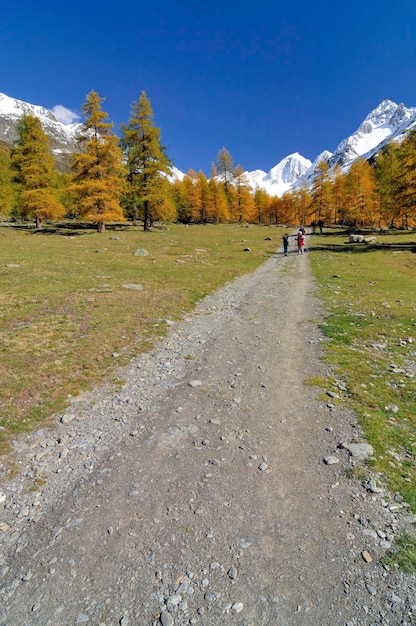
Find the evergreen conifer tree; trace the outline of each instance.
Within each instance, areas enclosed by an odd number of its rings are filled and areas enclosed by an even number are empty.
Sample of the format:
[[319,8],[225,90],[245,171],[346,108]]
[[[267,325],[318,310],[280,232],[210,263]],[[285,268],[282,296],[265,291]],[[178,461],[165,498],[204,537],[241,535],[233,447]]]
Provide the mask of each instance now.
[[412,130],[401,145],[397,155],[398,159],[397,165],[399,170],[395,173],[394,196],[396,203],[395,212],[392,222],[396,219],[401,221],[402,226],[406,228],[415,220],[416,208],[416,177],[415,173],[416,167],[416,131]]
[[73,155],[71,191],[74,197],[77,213],[79,217],[96,224],[98,232],[104,232],[106,222],[123,221],[124,216],[120,201],[124,186],[125,169],[122,160],[122,156],[117,137],[113,132],[113,123],[108,120],[108,114],[102,110],[101,103],[105,100],[94,91],[90,91],[82,108],[85,118],[83,130],[78,138],[80,152]]
[[10,151],[5,148],[0,148],[0,215],[5,218],[9,217],[12,213],[15,199],[15,194],[13,184],[13,176],[11,168]]
[[25,218],[35,218],[36,228],[42,228],[42,221],[59,219],[65,214],[65,210],[57,195],[56,187],[56,175],[54,159],[50,151],[49,138],[43,130],[40,120],[35,116],[23,115],[18,125],[18,138],[16,144],[11,152],[11,163],[18,192],[18,204],[19,214]]
[[155,126],[153,110],[146,94],[143,90],[139,100],[132,105],[130,118],[128,124],[122,126],[122,135],[121,144],[128,172],[128,183],[127,198],[134,216],[140,214],[143,218],[143,225],[144,231],[149,231],[154,220],[172,217],[172,205],[165,177],[171,173],[171,163],[160,141],[160,129]]
[[389,143],[378,156],[375,165],[375,177],[376,189],[380,198],[380,207],[381,215],[385,224],[389,226],[394,225],[396,217],[398,217],[398,208],[397,204],[398,196],[397,191],[399,187],[400,171],[399,156],[401,147],[394,143]]

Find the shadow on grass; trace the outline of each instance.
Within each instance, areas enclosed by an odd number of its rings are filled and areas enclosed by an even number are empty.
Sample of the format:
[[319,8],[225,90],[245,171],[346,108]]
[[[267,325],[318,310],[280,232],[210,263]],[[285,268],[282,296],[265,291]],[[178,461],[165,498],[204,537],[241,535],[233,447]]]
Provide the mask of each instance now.
[[363,243],[352,243],[346,242],[343,244],[314,244],[308,246],[310,252],[318,252],[323,251],[328,252],[341,252],[343,253],[348,252],[354,254],[371,253],[369,252],[383,251],[390,252],[388,251],[409,252],[416,253],[416,242],[378,243],[374,243],[369,244]]
[[[73,236],[98,233],[96,226],[90,223],[85,223],[74,220],[74,221],[71,220],[67,222],[45,224],[40,228],[36,228],[35,224],[31,223],[20,223],[16,222],[7,224],[9,225],[6,226],[15,230],[26,231],[28,234],[42,236],[50,235]],[[138,226],[134,226],[129,222],[123,223],[106,224],[105,232],[115,232],[132,231],[138,230]]]
[[[406,231],[396,231],[392,230],[387,232],[372,231],[346,230],[343,232],[328,232],[321,234],[311,235],[312,239],[309,242],[308,247],[310,252],[318,252],[323,251],[328,252],[348,252],[354,254],[359,254],[380,251],[384,251],[409,252],[416,253],[416,232]],[[367,243],[363,242],[355,243],[347,241],[350,234],[358,235],[360,234],[367,238],[375,236],[378,240]],[[382,239],[387,236],[390,237],[414,237],[414,241],[405,241],[383,242]],[[334,235],[345,238],[342,243],[326,243],[325,238],[334,237]]]

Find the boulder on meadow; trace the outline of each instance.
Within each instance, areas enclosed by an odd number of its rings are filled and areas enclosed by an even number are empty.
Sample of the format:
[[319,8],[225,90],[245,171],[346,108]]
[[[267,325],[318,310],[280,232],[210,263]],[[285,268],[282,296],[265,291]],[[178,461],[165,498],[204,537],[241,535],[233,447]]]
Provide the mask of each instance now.
[[348,451],[353,458],[364,461],[369,457],[373,456],[374,451],[371,445],[367,443],[352,443],[347,446]]
[[138,248],[134,253],[134,256],[149,256],[149,252],[146,250],[142,248]]
[[351,243],[360,243],[364,242],[364,238],[362,235],[352,234],[351,234],[350,233],[348,242]]

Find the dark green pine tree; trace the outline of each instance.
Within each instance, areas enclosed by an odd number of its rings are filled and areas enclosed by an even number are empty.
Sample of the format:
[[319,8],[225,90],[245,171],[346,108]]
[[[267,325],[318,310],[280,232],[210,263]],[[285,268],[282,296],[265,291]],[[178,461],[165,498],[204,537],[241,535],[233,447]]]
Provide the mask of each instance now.
[[400,154],[401,148],[397,143],[390,142],[382,151],[377,158],[374,171],[375,175],[376,190],[380,198],[380,209],[383,222],[389,226],[394,226],[396,220],[398,216],[398,190],[401,186],[401,181]]
[[78,140],[81,151],[73,156],[72,171],[72,182],[70,189],[75,201],[76,211],[79,216],[85,220],[96,224],[98,232],[104,232],[106,222],[124,221],[124,215],[120,202],[124,186],[125,169],[123,165],[121,151],[118,144],[118,139],[112,130],[114,124],[108,120],[108,114],[102,110],[101,103],[105,100],[92,90],[87,96],[82,109],[85,116],[84,128]]
[[11,168],[10,151],[6,148],[2,148],[0,145],[0,214],[2,218],[7,218],[12,214],[15,198],[15,193],[13,183],[13,174]]
[[394,196],[396,203],[394,218],[401,221],[402,227],[407,228],[409,224],[409,218],[414,219],[416,212],[416,130],[412,130],[401,144],[397,154],[398,158],[396,177],[394,188]]
[[41,228],[43,221],[60,219],[65,213],[64,207],[58,198],[58,193],[56,189],[57,176],[54,159],[50,151],[49,139],[43,130],[40,120],[35,116],[23,115],[18,125],[18,138],[16,144],[11,152],[11,163],[18,194],[18,212],[24,218],[35,219],[36,228]]
[[121,145],[128,172],[128,188],[126,196],[126,201],[134,222],[140,214],[143,219],[144,231],[149,231],[154,219],[165,219],[172,216],[172,202],[169,196],[170,191],[166,176],[171,173],[171,163],[160,141],[160,129],[155,126],[153,118],[153,111],[146,93],[142,91],[139,101],[132,104],[129,122],[121,127]]

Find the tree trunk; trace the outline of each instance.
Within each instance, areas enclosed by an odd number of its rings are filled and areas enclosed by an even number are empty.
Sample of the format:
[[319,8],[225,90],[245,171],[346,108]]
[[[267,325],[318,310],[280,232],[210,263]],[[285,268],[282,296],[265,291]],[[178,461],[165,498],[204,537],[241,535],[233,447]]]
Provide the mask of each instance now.
[[97,223],[97,231],[100,233],[105,232],[105,223],[101,221]]
[[149,205],[147,199],[144,203],[144,224],[143,229],[146,233],[150,231],[150,224]]

